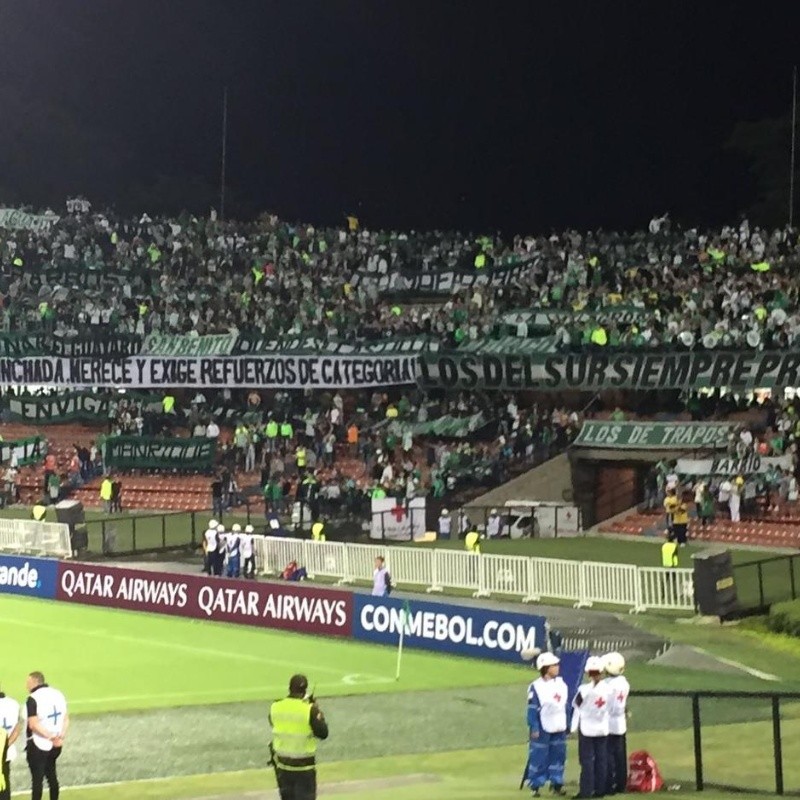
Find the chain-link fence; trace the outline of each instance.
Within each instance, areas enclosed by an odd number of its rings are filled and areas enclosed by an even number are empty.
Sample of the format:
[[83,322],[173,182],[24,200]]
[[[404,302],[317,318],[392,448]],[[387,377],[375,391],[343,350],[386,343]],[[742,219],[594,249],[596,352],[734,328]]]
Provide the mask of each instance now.
[[800,693],[642,691],[633,693],[629,701],[631,715],[628,738],[628,751],[645,749],[655,758],[668,787],[716,788],[731,792],[748,791],[773,792],[777,794],[800,794]]

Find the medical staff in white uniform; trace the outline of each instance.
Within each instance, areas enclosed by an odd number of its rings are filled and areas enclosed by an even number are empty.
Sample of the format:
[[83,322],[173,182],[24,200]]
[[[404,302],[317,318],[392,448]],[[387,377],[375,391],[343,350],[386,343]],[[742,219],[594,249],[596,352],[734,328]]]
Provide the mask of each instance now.
[[580,686],[573,702],[572,732],[579,732],[578,750],[581,769],[580,775],[579,794],[575,797],[588,798],[603,796],[607,783],[607,760],[609,725],[609,704],[610,690],[603,678],[604,664],[601,658],[592,656],[588,658],[584,669],[590,681]]
[[607,677],[605,681],[610,690],[609,698],[608,774],[605,795],[625,793],[627,781],[627,749],[626,744],[627,722],[627,702],[630,691],[630,684],[624,675],[625,659],[620,653],[612,652],[603,657]]
[[[20,703],[0,691],[0,725],[4,730],[8,740],[8,748],[5,760],[2,765],[2,771],[6,785],[4,790],[7,796],[11,797],[10,767],[11,763],[17,756],[16,742],[22,729],[22,724],[20,716]],[[1,797],[4,792],[0,792]]]

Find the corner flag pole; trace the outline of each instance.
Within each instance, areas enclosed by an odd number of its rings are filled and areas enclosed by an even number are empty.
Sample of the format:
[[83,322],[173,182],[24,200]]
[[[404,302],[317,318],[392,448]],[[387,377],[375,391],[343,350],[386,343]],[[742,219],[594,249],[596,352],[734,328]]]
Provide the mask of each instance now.
[[406,599],[401,614],[401,623],[398,642],[398,646],[396,668],[396,673],[395,680],[399,682],[400,676],[405,630],[408,624],[410,613],[410,607],[408,602]]

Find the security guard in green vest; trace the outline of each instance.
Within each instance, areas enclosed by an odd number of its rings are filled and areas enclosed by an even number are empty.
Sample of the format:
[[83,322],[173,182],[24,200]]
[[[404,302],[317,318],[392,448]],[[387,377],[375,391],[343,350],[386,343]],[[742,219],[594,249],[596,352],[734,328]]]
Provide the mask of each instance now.
[[666,541],[662,544],[661,549],[662,566],[666,569],[678,568],[678,544],[670,531],[666,532]]
[[326,542],[325,525],[323,520],[319,520],[313,523],[311,528],[312,540],[319,542]]
[[271,417],[270,417],[265,428],[265,433],[268,446],[268,452],[274,452],[275,448],[275,443],[279,433],[279,427],[277,421]]
[[162,407],[164,415],[174,413],[176,400],[174,396],[170,394],[166,394],[162,401]]
[[299,474],[303,474],[307,466],[307,452],[305,447],[299,444],[295,451],[295,457],[297,470]]
[[32,519],[35,521],[45,521],[46,514],[47,510],[46,506],[39,504],[35,504],[32,509]]
[[475,554],[481,554],[480,539],[480,534],[477,530],[473,529],[466,534],[464,539],[466,551]]
[[304,675],[298,674],[292,677],[289,684],[289,696],[272,704],[269,716],[273,737],[270,747],[271,762],[274,767],[281,800],[316,800],[316,759],[317,739],[325,740],[329,734],[327,723],[313,696],[307,696],[308,680]]
[[2,769],[0,769],[0,800],[10,800],[10,788],[7,784],[7,776],[9,772],[8,752],[9,744],[8,740],[9,736],[6,730],[0,725],[0,765],[2,765]]
[[284,420],[280,425],[280,434],[283,439],[291,439],[293,436],[293,428],[292,424],[288,420]]

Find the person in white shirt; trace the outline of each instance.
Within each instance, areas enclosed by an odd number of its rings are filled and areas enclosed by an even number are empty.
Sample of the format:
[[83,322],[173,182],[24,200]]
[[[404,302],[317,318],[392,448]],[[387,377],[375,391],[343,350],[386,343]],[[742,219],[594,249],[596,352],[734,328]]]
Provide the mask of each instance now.
[[242,561],[243,565],[242,574],[244,578],[255,578],[255,563],[253,545],[253,539],[254,529],[252,525],[246,525],[244,531],[240,536]]
[[225,561],[227,537],[224,524],[219,523],[216,529],[216,544],[215,555],[213,561],[213,574],[220,577],[223,573]]
[[608,769],[605,795],[609,795],[625,793],[627,786],[627,749],[626,744],[627,722],[627,701],[630,691],[630,684],[624,675],[625,659],[620,653],[613,652],[606,655],[603,660],[607,677],[605,682],[610,690],[608,709],[609,717],[608,756]]
[[15,744],[20,734],[22,727],[20,716],[20,704],[0,691],[0,725],[4,730],[7,737],[8,747],[5,760],[2,765],[2,773],[5,780],[5,791],[7,797],[11,798],[10,764],[17,756],[17,749]]
[[203,572],[208,575],[213,574],[217,545],[216,530],[219,523],[214,519],[210,519],[208,527],[204,533],[203,549],[204,553],[204,565]]
[[27,730],[26,754],[31,776],[31,800],[42,800],[43,786],[46,779],[49,788],[51,800],[57,800],[59,793],[59,785],[56,767],[69,726],[69,719],[66,701],[62,693],[47,684],[42,673],[36,671],[29,674],[26,684],[29,695],[26,702]]
[[579,733],[578,748],[581,769],[578,798],[590,798],[603,795],[607,782],[607,758],[609,726],[609,707],[610,690],[603,678],[604,665],[602,659],[593,656],[588,658],[585,669],[590,681],[580,686],[573,702],[573,716],[571,730]]
[[568,687],[559,674],[560,659],[550,651],[538,656],[535,663],[540,675],[528,688],[527,722],[529,730],[529,747],[527,779],[534,797],[540,797],[540,791],[549,780],[553,794],[561,796],[567,794],[563,788],[566,757],[567,715],[567,703]]
[[486,536],[490,539],[500,537],[501,521],[497,509],[491,509],[490,515],[488,516],[486,524]]
[[441,539],[450,539],[452,522],[452,518],[450,517],[448,509],[443,508],[438,521],[438,537]]

